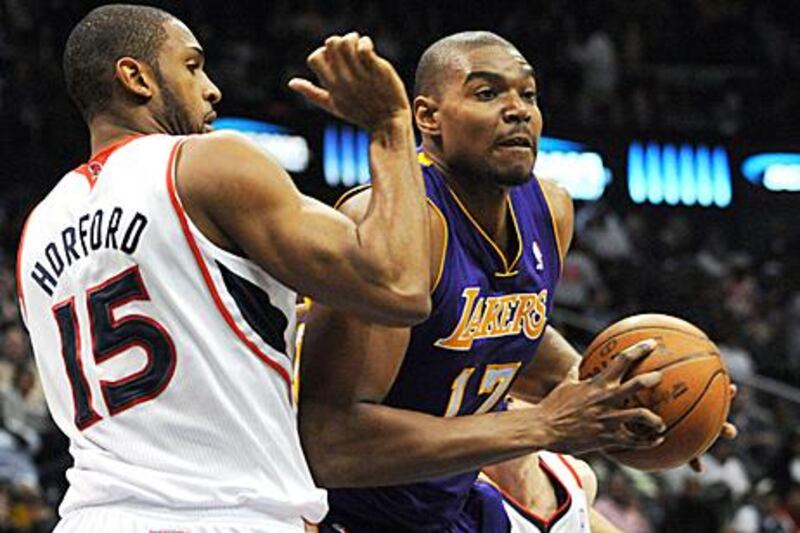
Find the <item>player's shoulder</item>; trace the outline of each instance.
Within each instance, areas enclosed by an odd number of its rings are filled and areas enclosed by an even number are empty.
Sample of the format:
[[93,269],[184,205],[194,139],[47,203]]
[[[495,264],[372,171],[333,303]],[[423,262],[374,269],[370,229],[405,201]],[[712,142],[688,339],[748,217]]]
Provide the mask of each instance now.
[[[360,222],[365,217],[368,210],[372,194],[372,188],[369,184],[353,188],[341,196],[334,205],[335,208],[356,222]],[[442,225],[443,221],[438,214],[439,213],[434,204],[428,199],[427,201],[428,211],[434,224]]]
[[[447,222],[433,202],[428,197],[427,202],[429,217],[431,252],[431,272],[432,278],[431,283],[432,291],[438,285],[444,265],[444,259],[447,249]],[[344,194],[335,204],[336,208],[356,223],[360,223],[365,217],[369,208],[372,192],[371,186],[367,185],[352,189]]]
[[275,160],[253,141],[242,134],[231,130],[223,130],[204,134],[187,136],[182,143],[177,158],[177,176],[182,194],[191,189],[208,192],[212,197],[223,193],[228,194],[236,190],[245,191],[255,188],[261,191],[265,183],[272,181],[279,184],[289,180],[285,172]]
[[342,195],[333,206],[341,212],[357,223],[361,221],[366,215],[372,194],[372,187],[369,185],[362,185],[349,190]]
[[189,157],[197,158],[210,165],[225,166],[229,163],[230,159],[239,159],[253,157],[265,157],[271,159],[256,143],[241,133],[231,130],[221,130],[210,133],[186,136],[181,147],[181,158]]
[[566,253],[571,243],[574,227],[574,207],[572,197],[566,188],[555,180],[545,177],[536,177],[554,220],[558,235],[559,250],[563,258]]
[[573,200],[569,192],[562,184],[555,180],[547,177],[542,177],[536,176],[544,195],[553,210],[557,212],[566,211],[573,212]]

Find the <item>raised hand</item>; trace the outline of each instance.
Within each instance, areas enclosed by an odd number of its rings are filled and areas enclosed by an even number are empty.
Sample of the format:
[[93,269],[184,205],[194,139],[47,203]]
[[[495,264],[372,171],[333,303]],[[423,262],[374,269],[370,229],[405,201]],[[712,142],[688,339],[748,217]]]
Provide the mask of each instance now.
[[361,37],[354,31],[344,36],[330,36],[323,45],[307,57],[307,64],[317,77],[320,85],[301,78],[294,78],[289,81],[289,87],[306,97],[311,102],[332,114],[372,132],[387,121],[406,114],[410,121],[410,104],[402,81],[392,65],[375,52],[372,40],[368,36]]
[[588,379],[581,381],[567,379],[550,392],[535,408],[544,420],[552,441],[547,449],[572,454],[577,454],[604,448],[647,448],[659,445],[664,439],[660,434],[666,429],[661,418],[648,409],[642,407],[622,408],[623,400],[643,389],[656,386],[661,380],[661,372],[651,372],[639,375],[626,381],[622,380],[629,368],[637,361],[648,355],[657,346],[654,340],[648,340],[639,343],[620,353],[603,371]]

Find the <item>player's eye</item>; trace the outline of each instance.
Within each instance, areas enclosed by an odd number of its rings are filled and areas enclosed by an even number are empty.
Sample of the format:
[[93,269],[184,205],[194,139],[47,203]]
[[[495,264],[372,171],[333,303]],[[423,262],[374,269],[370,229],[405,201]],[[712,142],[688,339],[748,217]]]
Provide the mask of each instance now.
[[527,101],[534,103],[537,102],[538,98],[538,92],[534,90],[530,89],[532,90],[527,90],[522,93],[523,98]]
[[490,87],[482,87],[475,91],[475,95],[479,100],[486,101],[493,99],[497,96],[497,91]]
[[192,61],[191,61],[187,63],[187,67],[190,72],[194,74],[196,71],[200,69],[200,64],[196,62]]

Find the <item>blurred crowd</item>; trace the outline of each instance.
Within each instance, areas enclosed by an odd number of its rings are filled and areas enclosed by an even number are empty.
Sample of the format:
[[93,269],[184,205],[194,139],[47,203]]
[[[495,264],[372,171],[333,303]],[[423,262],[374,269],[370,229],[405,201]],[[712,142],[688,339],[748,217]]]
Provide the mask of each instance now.
[[[535,0],[505,5],[472,2],[401,2],[276,0],[269,2],[152,2],[184,18],[206,48],[209,72],[225,92],[221,111],[288,124],[305,104],[284,88],[289,77],[305,73],[304,58],[327,34],[355,29],[370,33],[410,86],[414,65],[425,46],[440,36],[463,29],[492,29],[513,41],[535,66],[549,133],[693,133],[727,138],[796,135],[796,117],[800,116],[800,4],[794,0],[653,0],[627,1]],[[798,388],[800,381],[800,232],[786,224],[789,216],[760,219],[750,227],[721,218],[703,219],[691,210],[643,208],[624,211],[603,202],[581,205],[576,217],[576,239],[565,266],[558,294],[556,322],[578,346],[586,346],[592,335],[617,318],[646,310],[678,315],[696,323],[717,341],[739,389],[731,414],[742,435],[733,442],[716,445],[704,459],[705,472],[698,476],[681,469],[659,476],[624,469],[599,457],[592,459],[602,482],[598,507],[625,531],[800,532],[800,439],[797,404],[790,393],[775,394],[759,377],[771,378]],[[64,94],[60,68],[62,47],[73,24],[97,2],[62,0],[0,0],[0,157],[5,164],[0,180],[0,531],[50,531],[65,484],[64,471],[70,462],[65,441],[49,419],[16,305],[14,267],[17,240],[24,215],[56,177],[86,157],[86,129]]]
[[[209,72],[223,90],[222,112],[292,124],[293,113],[305,104],[284,87],[289,78],[305,71],[304,59],[327,35],[354,29],[372,34],[381,53],[391,59],[410,85],[414,66],[424,48],[438,37],[463,29],[492,29],[514,42],[536,68],[547,129],[552,134],[596,132],[711,134],[731,138],[757,134],[781,138],[795,131],[800,108],[800,25],[800,4],[794,0],[590,0],[543,0],[489,4],[472,0],[384,2],[364,0],[303,0],[182,2],[150,0],[186,20],[207,50]],[[98,0],[0,0],[0,121],[3,125],[0,156],[19,182],[45,181],[76,160],[76,146],[87,146],[79,118],[61,89],[61,53],[69,30]],[[52,156],[40,157],[43,148]]]
[[[700,326],[717,344],[738,389],[729,418],[739,427],[740,436],[732,442],[718,442],[703,459],[704,472],[698,476],[685,467],[654,476],[621,467],[598,456],[592,461],[601,479],[599,508],[627,532],[679,531],[744,533],[800,531],[800,407],[800,257],[800,232],[767,217],[763,227],[733,232],[730,224],[688,216],[688,212],[641,209],[619,213],[603,202],[581,205],[576,215],[576,239],[566,259],[556,298],[556,322],[574,343],[586,345],[598,330],[625,316],[645,312],[660,312],[679,316]],[[777,388],[772,380],[795,387]]]

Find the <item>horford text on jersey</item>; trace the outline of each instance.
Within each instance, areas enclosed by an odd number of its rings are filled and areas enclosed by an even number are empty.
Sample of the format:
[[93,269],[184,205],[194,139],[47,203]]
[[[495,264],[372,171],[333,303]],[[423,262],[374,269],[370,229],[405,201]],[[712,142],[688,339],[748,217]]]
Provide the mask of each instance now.
[[64,227],[55,238],[44,247],[30,274],[37,284],[48,296],[52,296],[59,279],[65,270],[81,259],[99,250],[118,250],[128,254],[134,253],[147,226],[149,219],[139,212],[126,213],[120,206],[109,210],[99,209],[92,213],[86,213],[77,218],[75,224]]

